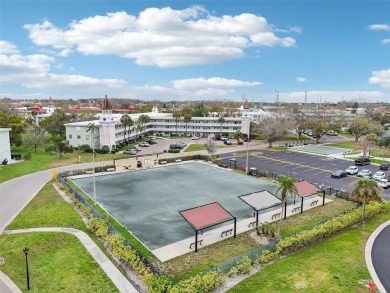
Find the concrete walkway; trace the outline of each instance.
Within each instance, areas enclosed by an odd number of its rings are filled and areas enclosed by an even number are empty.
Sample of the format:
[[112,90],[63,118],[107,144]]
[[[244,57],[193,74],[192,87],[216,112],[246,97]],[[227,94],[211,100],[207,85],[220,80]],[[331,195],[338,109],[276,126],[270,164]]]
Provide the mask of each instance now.
[[121,293],[122,292],[136,293],[138,292],[134,287],[123,275],[100,249],[91,239],[87,234],[82,231],[76,229],[70,228],[55,228],[49,227],[47,228],[34,228],[15,230],[7,230],[2,233],[5,234],[15,234],[19,233],[40,232],[57,232],[68,233],[76,236],[107,275],[112,281]]
[[0,272],[0,292],[3,293],[20,293],[22,292],[10,278],[1,271]]
[[[154,250],[152,252],[159,260],[163,262],[184,254],[194,251],[194,244],[190,250],[190,244],[195,241],[195,236],[176,242]],[[198,249],[223,240],[228,237],[233,237],[233,233],[223,237],[220,236],[222,232],[234,227],[233,222],[230,225],[224,226],[205,232],[201,235],[198,236],[198,240],[203,239],[202,246],[198,245]],[[254,225],[248,226],[257,219],[251,217],[237,222],[236,227],[237,235],[253,229]],[[273,215],[281,212],[281,208],[279,209],[259,214],[259,223],[270,222],[276,221],[280,218],[273,218]],[[314,208],[318,206],[322,206],[322,197],[317,196],[305,201],[303,205],[303,211]],[[300,207],[300,201],[295,205],[292,204],[287,206],[287,217],[298,213],[300,212],[292,212],[293,208]],[[318,201],[317,205],[312,205],[312,201]],[[333,200],[325,199],[325,204]]]

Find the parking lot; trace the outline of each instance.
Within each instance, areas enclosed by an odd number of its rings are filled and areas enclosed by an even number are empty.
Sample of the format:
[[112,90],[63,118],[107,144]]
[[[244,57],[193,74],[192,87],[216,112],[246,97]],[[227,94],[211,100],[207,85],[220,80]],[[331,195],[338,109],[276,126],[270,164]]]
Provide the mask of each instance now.
[[[331,177],[331,173],[335,170],[341,169],[344,170],[348,167],[354,165],[354,162],[350,160],[333,158],[325,156],[321,156],[287,150],[283,151],[261,150],[248,157],[248,166],[267,171],[285,175],[299,179],[310,181],[314,183],[344,190],[351,192],[354,187],[354,183],[359,177],[349,175],[340,179]],[[368,165],[366,166],[358,166],[359,170],[366,169],[370,170],[373,174],[380,169],[378,165]],[[245,153],[241,153],[242,157],[237,157],[237,166],[246,166],[246,158]],[[390,190],[384,190],[383,196],[386,200],[390,200]],[[224,154],[223,158],[232,158],[234,154]],[[388,171],[385,171],[387,176]]]

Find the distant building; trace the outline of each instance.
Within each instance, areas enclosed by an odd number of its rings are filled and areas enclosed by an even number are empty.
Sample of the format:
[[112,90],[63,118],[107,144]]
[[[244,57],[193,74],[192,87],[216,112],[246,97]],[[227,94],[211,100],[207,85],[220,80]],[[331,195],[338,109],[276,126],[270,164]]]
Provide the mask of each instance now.
[[[36,111],[35,119],[36,124],[39,124],[39,122],[48,117],[52,115],[55,111],[57,109],[52,98],[50,96],[47,106],[38,109],[34,109],[35,113]],[[32,108],[34,106],[33,104]]]
[[9,133],[11,130],[11,128],[0,128],[0,164],[5,160],[8,162],[12,161],[11,160],[11,155],[10,138]]
[[[222,124],[218,122],[219,117],[193,117],[191,121],[186,124],[183,117],[177,120],[173,117],[172,113],[160,113],[155,103],[151,112],[132,114],[128,114],[135,124],[131,127],[126,127],[126,134],[124,125],[120,122],[121,118],[124,114],[114,113],[110,102],[107,95],[104,100],[101,113],[97,115],[97,120],[69,123],[65,124],[67,140],[70,146],[76,147],[85,144],[101,148],[105,147],[111,150],[124,141],[126,135],[126,140],[133,140],[137,137],[141,137],[149,135],[160,136],[169,136],[173,135],[184,136],[191,136],[196,135],[202,137],[214,136],[215,134],[226,133],[230,136],[233,136],[235,132],[240,131],[246,134],[249,127],[250,120],[246,120],[241,117],[224,117],[226,121]],[[141,115],[149,115],[150,121],[137,130],[137,124]],[[94,125],[94,139],[92,136],[92,131],[87,131],[89,125]]]

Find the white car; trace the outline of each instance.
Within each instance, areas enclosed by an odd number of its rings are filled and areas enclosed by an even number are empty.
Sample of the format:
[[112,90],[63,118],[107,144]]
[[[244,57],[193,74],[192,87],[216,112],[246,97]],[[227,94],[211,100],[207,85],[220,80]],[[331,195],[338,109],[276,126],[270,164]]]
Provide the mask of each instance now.
[[354,175],[358,173],[359,172],[358,167],[354,166],[351,166],[349,167],[344,171],[351,175]]
[[145,142],[143,142],[138,145],[144,147],[149,147],[149,143]]
[[198,136],[194,135],[192,138],[192,140],[198,140],[200,138]]
[[386,174],[385,173],[381,171],[377,171],[375,174],[374,172],[373,179],[377,180],[384,179],[386,178]]
[[386,179],[382,179],[378,180],[377,184],[381,187],[386,189],[390,186],[390,182]]
[[362,170],[358,172],[357,176],[365,178],[370,178],[372,174],[372,172],[371,171],[366,169],[362,169]]

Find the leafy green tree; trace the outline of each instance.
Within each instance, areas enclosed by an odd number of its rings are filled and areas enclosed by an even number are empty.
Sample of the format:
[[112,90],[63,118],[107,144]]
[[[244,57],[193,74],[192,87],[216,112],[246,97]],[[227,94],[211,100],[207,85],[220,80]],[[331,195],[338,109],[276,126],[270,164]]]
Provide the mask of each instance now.
[[35,153],[37,152],[37,148],[46,144],[45,130],[41,127],[32,124],[22,136],[22,145],[33,148]]
[[[124,126],[124,143],[126,143],[126,139],[127,127],[129,127],[129,130],[134,124],[134,123],[130,116],[127,114],[125,114],[121,117],[120,121]],[[127,142],[128,144],[128,139]]]
[[282,207],[280,220],[278,226],[278,232],[277,232],[280,236],[281,226],[281,222],[284,217],[286,203],[287,201],[287,195],[290,194],[297,193],[297,190],[295,184],[295,179],[287,176],[281,175],[277,178],[277,183],[279,186],[276,192],[276,193],[280,192],[281,196],[282,203]]
[[356,102],[352,105],[351,109],[352,107],[351,112],[352,114],[356,114],[357,110],[359,107],[358,103]]
[[208,139],[206,143],[204,145],[208,153],[210,158],[212,159],[217,150],[216,144],[210,139]]
[[349,129],[351,133],[351,134],[355,136],[355,141],[357,142],[361,136],[366,135],[370,133],[374,133],[378,135],[382,134],[384,130],[380,123],[372,120],[368,117],[363,115],[355,115],[353,119],[351,120]]
[[298,134],[299,140],[301,140],[302,133],[307,129],[308,129],[308,120],[309,120],[308,116],[299,106],[294,104],[287,109],[291,117],[295,122],[295,128]]
[[219,120],[217,120],[220,125],[220,133],[221,135],[222,127],[222,126],[225,122],[225,118],[222,116],[221,116],[217,119]]
[[27,126],[27,125],[23,120],[23,118],[14,114],[4,112],[4,111],[0,110],[0,128],[11,128],[10,134],[10,141],[11,145],[20,146],[22,143],[22,135]]
[[325,117],[319,113],[315,113],[317,114],[313,115],[309,118],[308,124],[309,130],[310,128],[312,132],[315,136],[316,138],[316,143],[319,143],[320,138],[326,133],[326,131],[330,130],[330,128],[327,122]]
[[208,108],[204,106],[203,100],[202,102],[196,105],[196,106],[191,113],[192,117],[207,117],[208,115]]
[[242,139],[244,136],[244,134],[239,130],[235,132],[234,135],[234,139],[238,140],[237,141],[237,144],[239,144],[241,138]]
[[193,117],[189,114],[185,114],[184,116],[184,120],[186,127],[186,134],[187,136],[188,123],[191,122],[192,118]]
[[174,111],[173,114],[172,113],[174,120],[175,118],[176,128],[176,137],[178,134],[178,122],[180,119],[182,115],[180,111]]
[[365,210],[366,204],[373,201],[377,201],[379,202],[382,200],[381,195],[382,195],[382,191],[375,180],[364,178],[358,180],[355,184],[355,189],[351,192],[354,197],[362,202],[362,224],[364,224],[365,214]]

